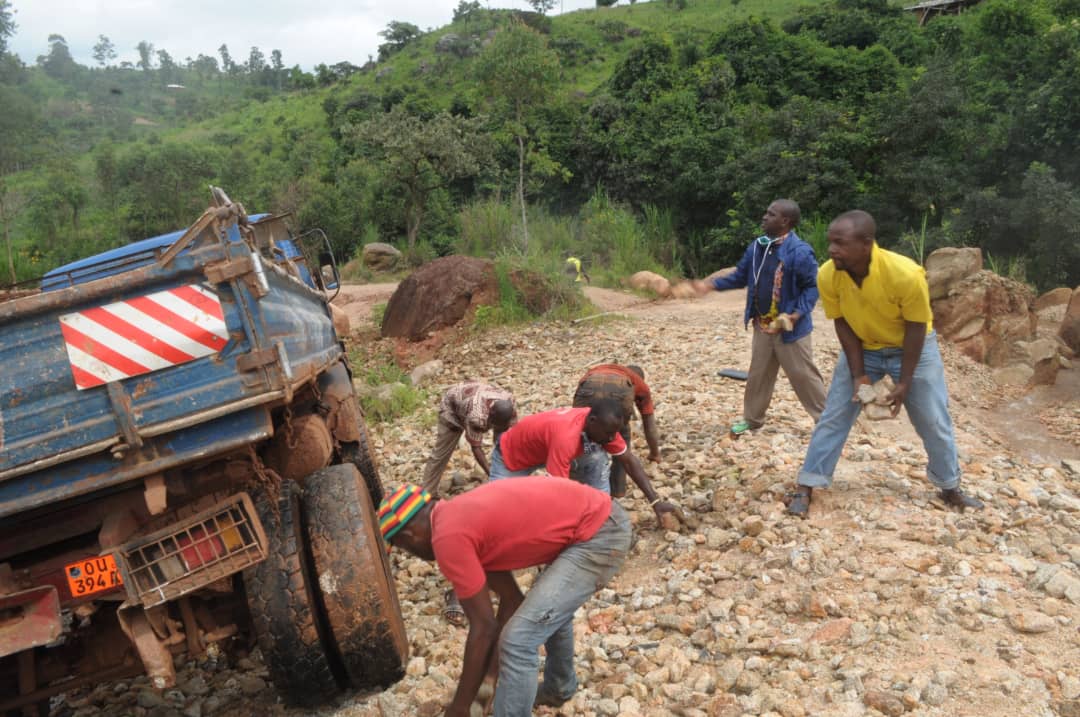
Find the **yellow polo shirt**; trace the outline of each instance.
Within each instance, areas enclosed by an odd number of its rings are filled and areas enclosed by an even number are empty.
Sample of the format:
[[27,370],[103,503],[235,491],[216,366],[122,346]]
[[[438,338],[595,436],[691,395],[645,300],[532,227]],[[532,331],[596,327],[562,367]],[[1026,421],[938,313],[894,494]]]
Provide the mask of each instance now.
[[924,268],[907,257],[880,248],[875,242],[871,250],[869,271],[860,288],[846,271],[838,271],[830,259],[819,270],[817,279],[821,302],[827,318],[832,320],[843,317],[868,350],[903,346],[905,321],[927,323],[927,334],[932,330],[932,314],[926,277]]

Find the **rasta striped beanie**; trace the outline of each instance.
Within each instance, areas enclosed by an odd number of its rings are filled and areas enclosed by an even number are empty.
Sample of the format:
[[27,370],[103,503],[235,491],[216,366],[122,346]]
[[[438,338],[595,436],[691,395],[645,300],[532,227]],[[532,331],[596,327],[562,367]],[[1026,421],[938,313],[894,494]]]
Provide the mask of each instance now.
[[378,510],[379,527],[383,538],[387,543],[387,550],[389,550],[389,541],[423,506],[431,500],[430,494],[418,487],[410,485],[403,485],[397,489],[390,495],[383,499]]

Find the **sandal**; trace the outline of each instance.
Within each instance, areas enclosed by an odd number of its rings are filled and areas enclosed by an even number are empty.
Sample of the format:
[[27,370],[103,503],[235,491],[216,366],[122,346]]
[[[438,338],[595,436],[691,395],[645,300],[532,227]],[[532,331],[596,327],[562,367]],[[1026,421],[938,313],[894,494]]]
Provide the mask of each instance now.
[[464,627],[467,623],[466,616],[453,588],[447,590],[444,597],[445,603],[443,610],[443,615],[447,621],[456,627]]
[[791,515],[798,517],[807,517],[811,500],[812,488],[807,486],[797,486],[793,492],[786,494],[787,502],[787,512]]

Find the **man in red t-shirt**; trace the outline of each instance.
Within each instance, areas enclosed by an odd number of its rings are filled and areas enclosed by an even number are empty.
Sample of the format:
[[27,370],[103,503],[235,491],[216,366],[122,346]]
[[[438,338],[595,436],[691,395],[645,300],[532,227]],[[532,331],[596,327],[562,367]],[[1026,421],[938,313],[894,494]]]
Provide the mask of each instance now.
[[[627,513],[607,495],[584,485],[537,476],[490,482],[450,500],[438,501],[414,486],[403,486],[382,502],[379,511],[381,533],[388,542],[426,560],[433,560],[458,593],[469,622],[461,676],[453,700],[444,713],[449,717],[468,716],[486,675],[498,673],[493,709],[496,717],[528,717],[536,704],[556,706],[570,699],[578,689],[574,666],[573,616],[576,610],[620,569],[631,543],[631,529]],[[523,596],[511,571],[546,564],[547,568],[539,575],[527,595]],[[543,682],[538,685],[539,647],[545,646],[547,655]],[[500,598],[496,615],[490,595],[492,591]]]
[[613,398],[595,400],[591,408],[563,408],[526,416],[498,437],[491,460],[491,480],[529,475],[542,468],[551,476],[568,478],[610,494],[609,463],[602,453],[606,453],[622,466],[642,491],[659,520],[664,513],[674,511],[674,506],[659,497],[639,461],[629,449],[619,432],[625,422],[623,407]]
[[[635,407],[641,416],[645,438],[649,448],[648,461],[660,462],[659,437],[651,391],[644,379],[644,370],[635,365],[603,364],[589,369],[580,380],[573,398],[573,407],[591,407],[598,399],[611,398],[620,402],[626,415],[626,422],[619,432],[626,444],[631,445],[631,422]],[[622,497],[626,490],[625,472],[620,464],[616,462],[611,467],[610,478],[611,494],[615,497]]]

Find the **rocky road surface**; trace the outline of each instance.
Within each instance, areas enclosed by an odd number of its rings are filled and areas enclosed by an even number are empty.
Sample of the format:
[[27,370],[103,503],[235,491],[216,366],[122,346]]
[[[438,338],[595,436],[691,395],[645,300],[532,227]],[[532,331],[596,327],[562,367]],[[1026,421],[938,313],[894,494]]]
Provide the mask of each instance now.
[[[568,404],[578,376],[592,363],[615,361],[642,364],[655,394],[664,461],[647,467],[658,490],[697,518],[697,527],[664,532],[634,487],[624,504],[633,514],[640,537],[620,574],[581,609],[576,622],[579,693],[561,709],[539,708],[536,714],[592,716],[849,716],[870,715],[1080,716],[1080,386],[1076,369],[1061,372],[1060,390],[1032,398],[995,387],[986,370],[944,348],[966,488],[988,503],[985,512],[963,514],[945,509],[926,480],[922,446],[905,419],[855,427],[831,491],[818,491],[808,520],[786,517],[782,498],[794,481],[812,426],[783,377],[779,382],[766,427],[734,440],[726,429],[740,415],[743,384],[716,376],[720,367],[747,368],[750,338],[741,325],[742,292],[717,293],[696,301],[651,302],[619,292],[587,289],[598,310],[618,312],[579,323],[541,323],[478,334],[465,333],[438,354],[446,367],[432,381],[428,408],[405,420],[371,427],[387,486],[418,479],[433,432],[435,408],[441,388],[467,377],[485,377],[515,391],[523,414]],[[354,693],[316,712],[293,710],[278,703],[256,653],[182,668],[179,688],[157,696],[140,680],[113,683],[71,696],[53,712],[161,717],[223,715],[437,716],[455,688],[465,632],[441,618],[443,583],[434,566],[394,551],[393,561],[413,651],[406,678],[383,693]],[[357,328],[393,288],[359,288],[342,300]],[[451,494],[476,485],[483,477],[462,447],[444,478]],[[824,374],[831,375],[839,349],[830,326],[818,315],[814,354]]]

